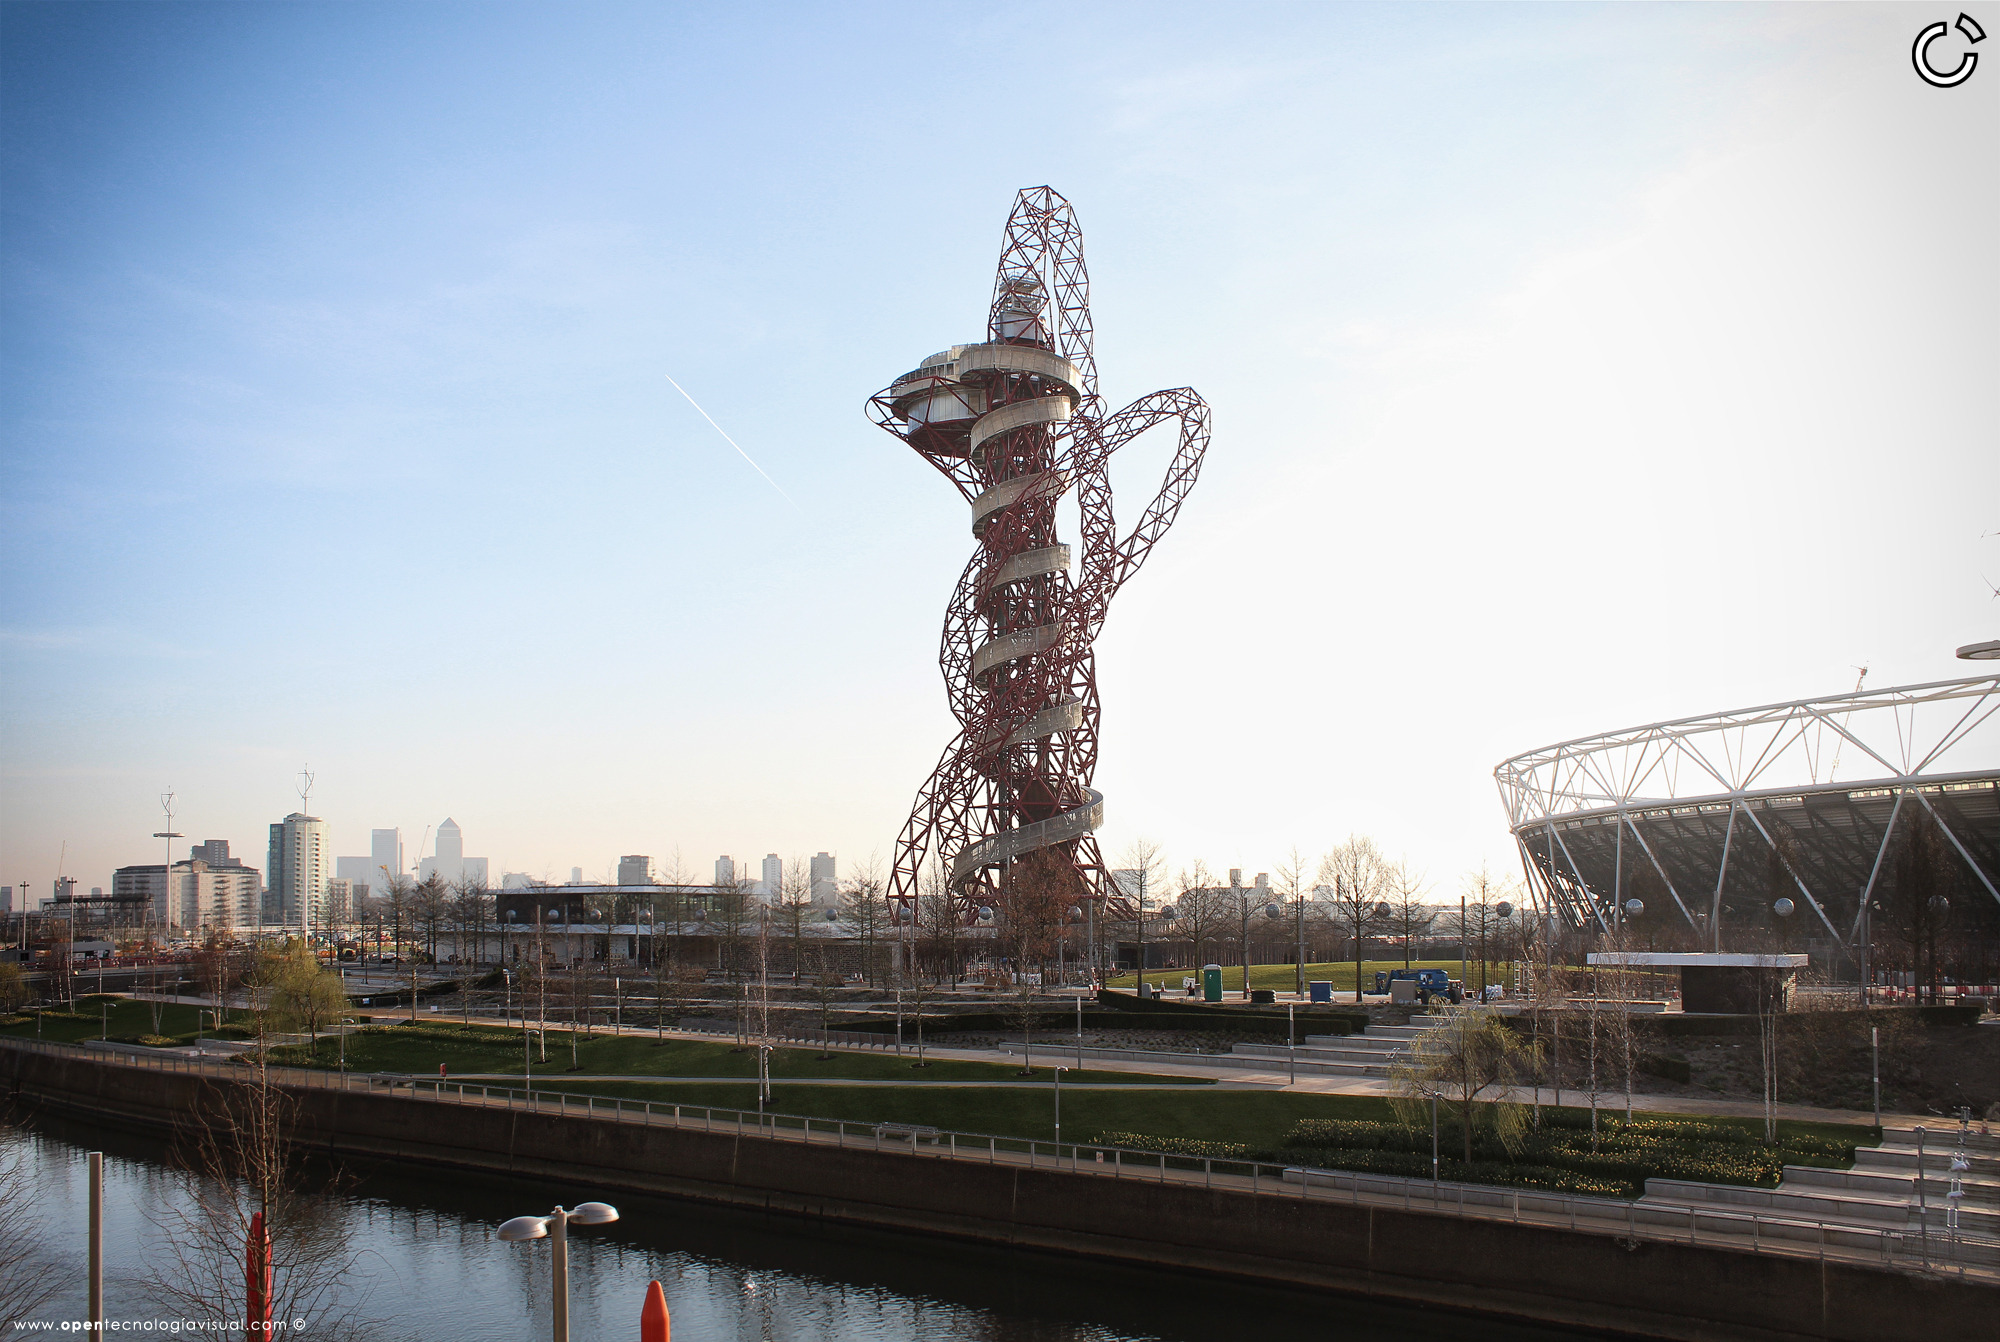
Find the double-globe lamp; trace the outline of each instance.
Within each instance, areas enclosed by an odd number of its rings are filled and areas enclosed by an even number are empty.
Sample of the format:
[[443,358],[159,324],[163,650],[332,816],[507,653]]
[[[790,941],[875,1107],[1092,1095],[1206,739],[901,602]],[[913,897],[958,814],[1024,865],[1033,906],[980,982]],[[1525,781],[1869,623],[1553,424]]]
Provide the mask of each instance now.
[[617,1221],[620,1215],[615,1208],[603,1202],[586,1202],[567,1210],[559,1205],[548,1216],[520,1216],[508,1220],[497,1230],[497,1238],[507,1243],[552,1238],[552,1342],[569,1342],[569,1307],[567,1245],[567,1225],[572,1222],[585,1225],[603,1224]]

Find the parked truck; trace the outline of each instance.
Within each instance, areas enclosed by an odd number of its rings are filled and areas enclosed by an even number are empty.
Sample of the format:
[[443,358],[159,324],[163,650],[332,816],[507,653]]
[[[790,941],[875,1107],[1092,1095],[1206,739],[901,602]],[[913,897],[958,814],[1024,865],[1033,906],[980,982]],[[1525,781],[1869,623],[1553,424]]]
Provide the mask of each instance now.
[[1376,972],[1376,993],[1391,993],[1391,983],[1402,981],[1415,982],[1418,1001],[1427,1006],[1433,997],[1442,997],[1454,1004],[1462,1002],[1462,986],[1443,969],[1426,968],[1422,969],[1397,969]]

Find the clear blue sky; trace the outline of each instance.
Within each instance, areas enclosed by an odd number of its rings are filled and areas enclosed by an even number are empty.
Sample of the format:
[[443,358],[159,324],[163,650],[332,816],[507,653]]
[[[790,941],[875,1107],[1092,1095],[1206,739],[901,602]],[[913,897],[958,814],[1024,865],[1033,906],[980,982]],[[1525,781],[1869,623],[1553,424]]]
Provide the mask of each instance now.
[[[1107,396],[1192,384],[1216,407],[1210,463],[1177,528],[1115,608],[1101,644],[1109,850],[1148,833],[1181,859],[1259,869],[1365,831],[1448,888],[1481,859],[1513,863],[1489,771],[1506,754],[1634,722],[1838,690],[1959,675],[1953,645],[2000,634],[2000,411],[2000,64],[1951,91],[1915,79],[1908,45],[1930,12],[1911,7],[1146,5],[879,6],[0,4],[0,337],[5,343],[0,512],[0,879],[46,893],[59,859],[87,886],[157,854],[158,793],[173,784],[190,837],[227,837],[256,859],[305,762],[341,853],[365,853],[369,827],[459,821],[469,849],[510,870],[603,875],[620,852],[680,853],[694,875],[720,854],[884,853],[950,726],[934,662],[939,617],[970,543],[956,496],[861,413],[864,398],[928,352],[977,335],[1012,192],[1047,181],[1073,199],[1085,227]],[[798,501],[790,505],[672,391],[669,373]],[[1124,466],[1126,498],[1149,495],[1159,451]]]

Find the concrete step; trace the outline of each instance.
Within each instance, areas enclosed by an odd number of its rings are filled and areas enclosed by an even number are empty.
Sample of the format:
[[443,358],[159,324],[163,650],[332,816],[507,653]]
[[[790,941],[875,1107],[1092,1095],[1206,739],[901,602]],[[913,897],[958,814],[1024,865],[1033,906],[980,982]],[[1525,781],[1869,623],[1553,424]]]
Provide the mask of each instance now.
[[[1643,1201],[1871,1225],[1914,1232],[1918,1226],[1918,1206],[1910,1186],[1894,1192],[1846,1189],[1833,1186],[1800,1184],[1787,1177],[1777,1190],[1664,1179],[1648,1179]],[[1979,1238],[2000,1241],[2000,1208],[1961,1204],[1960,1231]],[[1947,1205],[1941,1191],[1925,1205],[1924,1214],[1934,1234],[1944,1228]]]
[[1434,1026],[1429,1025],[1415,1024],[1404,1025],[1370,1024],[1363,1037],[1374,1039],[1392,1039],[1405,1040],[1419,1036]]
[[1370,1036],[1307,1036],[1301,1042],[1301,1048],[1329,1048],[1342,1051],[1375,1053],[1387,1056],[1399,1055],[1407,1049],[1409,1041],[1401,1039],[1377,1039]]
[[[1363,1074],[1384,1074],[1398,1060],[1399,1054],[1369,1051],[1302,1047],[1296,1050],[1296,1058],[1300,1063],[1337,1064],[1377,1069]],[[1233,1045],[1232,1055],[1284,1063],[1290,1055],[1283,1045],[1240,1044]]]
[[1647,1179],[1643,1201],[1712,1207],[1774,1215],[1792,1215],[1810,1219],[1851,1221],[1901,1227],[1911,1218],[1907,1200],[1826,1191],[1808,1192],[1777,1190],[1666,1179]]
[[[1856,1149],[1853,1167],[1858,1171],[1901,1175],[1906,1178],[1913,1176],[1918,1168],[1918,1156],[1915,1148],[1903,1149],[1877,1147]],[[1968,1169],[1963,1177],[1977,1181],[2000,1181],[2000,1158],[1968,1153]],[[1922,1165],[1926,1174],[1933,1177],[1949,1170],[1955,1151],[1932,1151],[1927,1149],[1923,1154]]]
[[[1844,1171],[1815,1167],[1785,1166],[1783,1177],[1783,1187],[1832,1189],[1872,1196],[1915,1198],[1915,1172],[1897,1173],[1856,1169]],[[2000,1206],[2000,1181],[1962,1176],[1961,1185],[1967,1203]],[[1924,1181],[1926,1196],[1941,1197],[1948,1191],[1951,1180],[1948,1173],[1927,1173]]]
[[[1979,1133],[1975,1130],[1964,1134],[1963,1148],[1971,1155],[2000,1159],[2000,1135]],[[1928,1129],[1924,1143],[1925,1152],[1956,1149],[1960,1144],[1960,1132],[1956,1123]],[[1918,1143],[1913,1128],[1885,1128],[1879,1148],[1888,1150],[1907,1149],[1914,1152]]]
[[1329,1049],[1337,1051],[1373,1054],[1384,1056],[1398,1056],[1407,1051],[1409,1041],[1397,1040],[1372,1040],[1365,1037],[1352,1037],[1344,1039],[1335,1036],[1303,1041],[1300,1047],[1314,1049]]

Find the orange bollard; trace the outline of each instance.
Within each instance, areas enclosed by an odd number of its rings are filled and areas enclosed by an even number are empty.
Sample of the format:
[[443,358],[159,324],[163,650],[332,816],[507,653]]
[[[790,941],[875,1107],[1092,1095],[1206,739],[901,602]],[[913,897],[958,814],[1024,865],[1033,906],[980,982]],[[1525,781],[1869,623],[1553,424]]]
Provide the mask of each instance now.
[[641,1316],[641,1342],[670,1342],[670,1316],[661,1285],[656,1279],[649,1284]]

